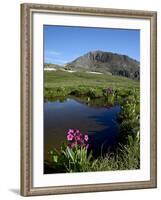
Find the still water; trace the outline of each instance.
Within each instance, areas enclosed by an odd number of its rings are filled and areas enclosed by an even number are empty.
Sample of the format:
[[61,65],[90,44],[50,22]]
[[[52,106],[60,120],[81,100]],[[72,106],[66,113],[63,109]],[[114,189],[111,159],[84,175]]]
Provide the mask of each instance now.
[[66,132],[70,129],[79,129],[83,133],[89,134],[89,139],[90,147],[93,151],[93,153],[96,157],[101,152],[107,152],[107,149],[112,148],[116,146],[118,140],[119,130],[117,122],[117,117],[120,110],[120,106],[118,105],[112,106],[108,106],[102,102],[99,104],[98,99],[97,102],[94,102],[91,103],[70,97],[62,100],[56,99],[58,100],[49,101],[44,103],[44,159],[47,160],[48,158],[48,151],[55,148],[59,149],[62,143],[62,142],[66,140]]

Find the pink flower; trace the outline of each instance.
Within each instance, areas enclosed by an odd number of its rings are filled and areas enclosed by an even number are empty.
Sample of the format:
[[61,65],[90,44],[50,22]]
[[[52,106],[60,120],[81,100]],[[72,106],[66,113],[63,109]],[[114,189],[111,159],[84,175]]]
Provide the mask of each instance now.
[[84,140],[87,141],[88,141],[88,135],[84,135]]
[[72,141],[74,137],[72,134],[68,134],[67,136],[67,140],[70,141]]
[[89,143],[87,143],[89,139],[87,134],[85,134],[85,135],[81,133],[78,129],[69,129],[67,133],[68,146],[71,148],[77,148],[75,147],[81,148],[85,148],[87,149],[89,145],[87,144]]
[[73,134],[75,132],[71,129],[69,129],[67,133],[68,134]]
[[75,136],[75,140],[77,141],[81,140],[81,137],[79,136]]

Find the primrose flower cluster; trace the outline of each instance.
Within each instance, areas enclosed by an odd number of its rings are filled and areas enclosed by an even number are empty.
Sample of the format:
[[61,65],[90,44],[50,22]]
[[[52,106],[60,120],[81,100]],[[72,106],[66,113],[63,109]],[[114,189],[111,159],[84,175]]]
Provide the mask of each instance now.
[[89,139],[87,134],[83,134],[77,129],[69,129],[67,133],[67,139],[69,143],[68,146],[73,149],[74,148],[84,148],[88,149],[89,145],[88,143],[88,139]]
[[110,95],[111,94],[113,93],[113,89],[110,87],[106,89],[106,93]]

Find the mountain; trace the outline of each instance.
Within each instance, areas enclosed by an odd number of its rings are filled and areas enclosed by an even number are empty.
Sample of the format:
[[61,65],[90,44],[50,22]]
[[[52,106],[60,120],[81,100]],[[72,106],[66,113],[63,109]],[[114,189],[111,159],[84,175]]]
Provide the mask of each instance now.
[[82,71],[102,72],[103,73],[112,73],[110,74],[115,75],[124,76],[132,79],[136,79],[139,80],[140,78],[140,64],[138,61],[131,58],[125,55],[122,55],[110,52],[106,52],[98,50],[96,51],[88,52],[88,53],[84,55],[79,57],[73,61],[69,63],[66,64],[65,69],[69,70]]
[[44,68],[54,68],[59,69],[60,67],[64,67],[63,66],[56,64],[49,63],[45,63],[44,66]]

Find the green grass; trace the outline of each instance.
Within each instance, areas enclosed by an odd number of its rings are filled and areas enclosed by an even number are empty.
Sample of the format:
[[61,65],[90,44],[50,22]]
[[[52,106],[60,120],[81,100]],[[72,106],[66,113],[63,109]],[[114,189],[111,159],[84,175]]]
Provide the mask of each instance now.
[[70,172],[80,172],[101,171],[107,171],[122,170],[126,170],[139,169],[140,167],[140,141],[139,137],[135,137],[129,136],[128,141],[126,145],[122,145],[117,149],[115,153],[113,153],[107,152],[105,156],[100,156],[96,159],[93,159],[92,150],[88,155],[86,149],[82,149],[74,150],[70,149],[68,146],[63,148],[60,152],[56,152],[56,155],[52,150],[51,154],[51,158],[52,162],[50,163],[46,163],[46,165],[50,166],[50,168],[51,172],[60,173],[65,172],[63,173]]
[[123,89],[129,89],[134,88],[139,89],[139,82],[134,80],[129,79],[124,77],[118,76],[114,76],[106,74],[91,74],[83,72],[78,72],[70,73],[59,70],[57,71],[49,71],[44,72],[44,83],[45,88],[49,88],[66,87],[78,87],[82,86],[89,87],[95,87],[100,88],[109,87]]
[[134,138],[130,136],[128,137],[128,141],[126,145],[121,145],[117,152],[115,153],[108,153],[104,156],[100,156],[98,159],[94,160],[89,169],[87,170],[92,171],[99,171],[120,170],[124,170],[139,169],[140,167],[140,139],[137,137]]
[[104,89],[111,87],[116,93],[116,89],[117,90],[117,94],[113,94],[118,97],[120,96],[120,99],[130,95],[130,91],[135,90],[138,94],[139,92],[139,82],[134,80],[119,76],[114,76],[107,74],[91,74],[84,72],[78,72],[70,73],[59,70],[57,71],[48,71],[50,72],[45,71],[44,74],[44,95],[45,99],[51,99],[55,97],[61,97],[69,95],[80,96],[84,96],[92,98],[99,98],[104,96]]

